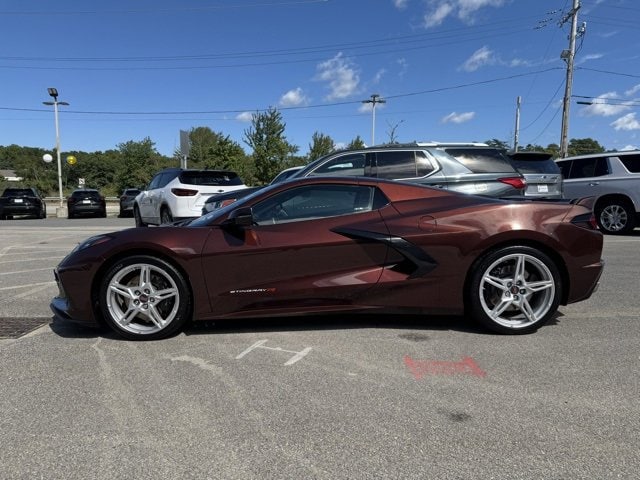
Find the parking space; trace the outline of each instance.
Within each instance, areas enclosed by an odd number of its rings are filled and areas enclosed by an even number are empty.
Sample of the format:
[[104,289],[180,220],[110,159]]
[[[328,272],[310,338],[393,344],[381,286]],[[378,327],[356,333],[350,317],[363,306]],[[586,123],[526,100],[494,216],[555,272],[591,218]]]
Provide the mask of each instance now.
[[132,219],[48,220],[44,223],[4,222],[0,231],[0,322],[10,318],[36,319],[48,324],[21,337],[0,339],[0,384],[4,386],[0,402],[0,478],[229,478],[497,478],[633,478],[640,469],[638,432],[640,428],[638,356],[640,310],[634,297],[640,286],[639,234],[605,239],[606,268],[599,291],[587,301],[561,308],[556,319],[533,335],[503,336],[489,334],[461,317],[343,315],[332,317],[276,318],[204,323],[187,328],[184,333],[159,342],[124,342],[111,334],[51,320],[47,304],[56,291],[50,270],[75,244],[92,234],[130,226]]

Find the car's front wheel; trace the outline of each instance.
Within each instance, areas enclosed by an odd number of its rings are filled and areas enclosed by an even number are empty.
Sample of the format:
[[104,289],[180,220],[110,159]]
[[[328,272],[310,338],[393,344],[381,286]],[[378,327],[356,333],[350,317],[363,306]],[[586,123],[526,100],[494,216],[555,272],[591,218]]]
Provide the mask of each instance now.
[[471,274],[468,293],[468,305],[471,315],[482,324],[495,332],[508,334],[527,333],[534,331],[549,321],[557,310],[562,292],[562,284],[558,269],[553,261],[544,253],[534,248],[523,246],[513,246],[499,249],[490,253],[476,264]]
[[104,319],[111,328],[125,338],[136,340],[150,340],[164,338],[175,333],[186,323],[191,311],[191,298],[190,287],[180,272],[168,262],[151,256],[142,255],[129,257],[119,261],[109,269],[100,286],[99,303]]
[[633,207],[629,202],[622,200],[613,200],[608,203],[598,207],[596,210],[596,216],[599,228],[605,233],[610,234],[625,234],[631,232],[635,227],[635,216]]

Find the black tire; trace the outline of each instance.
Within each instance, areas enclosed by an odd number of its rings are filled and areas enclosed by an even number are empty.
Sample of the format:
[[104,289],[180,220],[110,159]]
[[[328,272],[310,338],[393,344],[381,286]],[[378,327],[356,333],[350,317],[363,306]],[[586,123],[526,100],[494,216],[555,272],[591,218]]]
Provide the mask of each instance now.
[[70,211],[68,211],[68,215],[67,217],[68,219],[72,219],[76,216]]
[[606,234],[619,235],[630,233],[635,227],[636,221],[635,212],[631,203],[624,199],[614,199],[605,204],[597,206],[595,214],[598,225],[601,231]]
[[143,221],[139,211],[139,207],[135,206],[133,212],[133,214],[135,222],[135,226],[138,227],[147,227],[147,224]]
[[41,219],[45,219],[47,217],[46,208],[45,206],[41,211],[39,217]]
[[165,206],[166,207],[162,207],[160,215],[160,222],[161,224],[165,224],[172,223],[173,221],[173,217],[169,208]]
[[558,269],[549,256],[534,248],[523,246],[512,246],[499,249],[489,253],[474,264],[472,268],[467,297],[468,312],[477,321],[494,332],[505,334],[521,334],[533,332],[548,322],[556,312],[562,296],[562,283]]
[[100,286],[98,302],[104,319],[108,326],[121,336],[133,340],[154,340],[168,337],[179,331],[191,315],[191,289],[181,273],[166,261],[151,256],[141,255],[126,258],[119,261],[108,270]]

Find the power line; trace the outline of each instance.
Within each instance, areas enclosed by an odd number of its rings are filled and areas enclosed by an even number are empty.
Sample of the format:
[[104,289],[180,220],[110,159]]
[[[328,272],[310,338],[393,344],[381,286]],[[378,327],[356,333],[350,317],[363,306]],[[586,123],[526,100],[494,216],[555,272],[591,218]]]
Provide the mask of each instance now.
[[[386,95],[385,99],[392,99],[403,98],[471,87],[485,85],[548,72],[563,69],[560,67],[552,67],[547,69],[474,82],[407,93],[403,93],[394,95]],[[185,111],[138,112],[93,111],[64,110],[66,114],[72,113],[76,114],[97,115],[179,115],[241,113],[249,111],[266,111],[270,108],[250,108],[227,110]],[[301,106],[281,107],[278,109],[282,111],[289,110],[297,110],[359,104],[362,103],[359,99],[352,101],[347,101]],[[0,110],[17,111],[42,112],[49,112],[49,110],[39,109],[8,107],[0,107]]]

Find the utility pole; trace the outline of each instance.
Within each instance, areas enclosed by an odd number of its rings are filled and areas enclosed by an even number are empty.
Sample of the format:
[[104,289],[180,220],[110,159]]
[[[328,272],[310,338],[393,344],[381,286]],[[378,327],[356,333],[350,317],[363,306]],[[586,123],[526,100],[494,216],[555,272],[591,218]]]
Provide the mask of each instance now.
[[521,96],[518,96],[517,99],[516,106],[516,110],[515,129],[514,138],[513,151],[516,152],[518,151],[519,132],[520,126],[520,114],[521,100]]
[[383,104],[387,101],[381,98],[379,94],[372,94],[370,100],[365,100],[361,103],[372,103],[372,125],[371,146],[375,145],[375,114],[376,104]]
[[[564,158],[568,156],[568,139],[569,119],[570,103],[572,88],[574,64],[576,39],[577,35],[577,24],[578,20],[577,16],[580,5],[580,0],[573,0],[573,7],[567,16],[564,17],[560,24],[561,26],[571,17],[571,30],[569,38],[569,50],[562,50],[561,57],[567,64],[565,88],[565,92],[563,102],[563,111],[561,131],[560,152],[560,158]],[[585,33],[583,29],[581,33]]]

